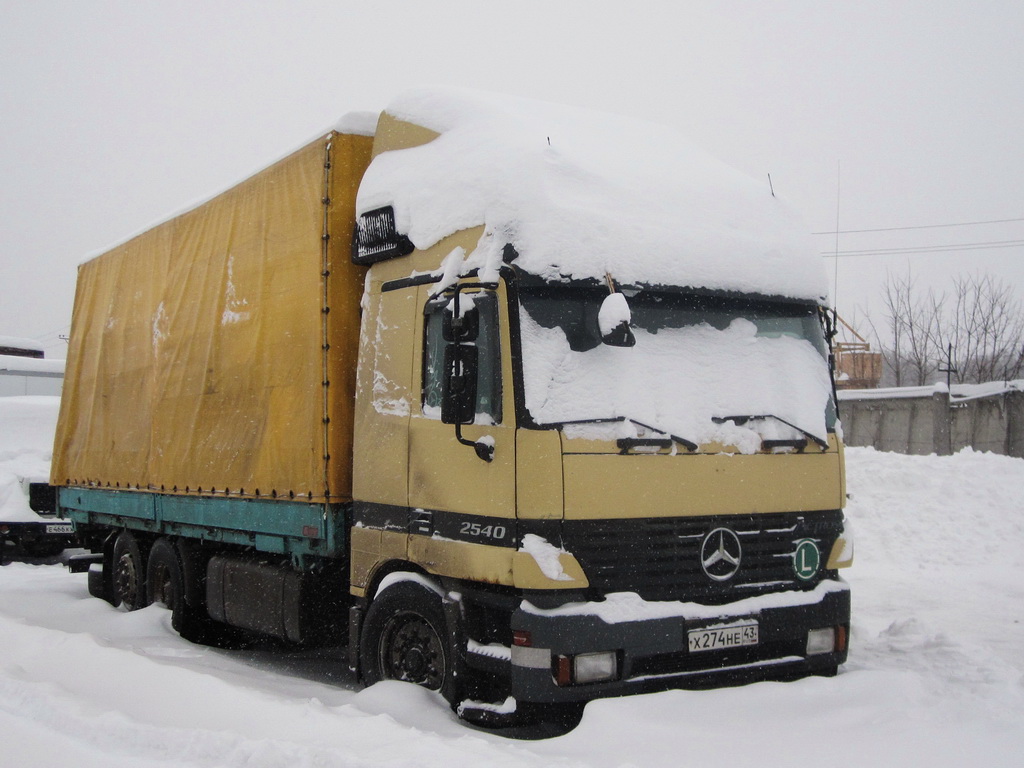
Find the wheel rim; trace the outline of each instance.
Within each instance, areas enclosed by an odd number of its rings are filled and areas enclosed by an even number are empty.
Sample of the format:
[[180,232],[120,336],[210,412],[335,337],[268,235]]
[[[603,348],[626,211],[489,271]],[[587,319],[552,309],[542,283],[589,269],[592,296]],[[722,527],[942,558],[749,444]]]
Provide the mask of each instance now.
[[138,582],[136,564],[131,555],[126,553],[119,558],[115,574],[115,585],[118,597],[127,605],[135,605],[138,589]]
[[381,636],[380,649],[380,667],[384,678],[414,683],[433,690],[440,689],[445,675],[445,659],[441,640],[434,628],[425,618],[416,613],[405,612],[394,616],[389,620]]

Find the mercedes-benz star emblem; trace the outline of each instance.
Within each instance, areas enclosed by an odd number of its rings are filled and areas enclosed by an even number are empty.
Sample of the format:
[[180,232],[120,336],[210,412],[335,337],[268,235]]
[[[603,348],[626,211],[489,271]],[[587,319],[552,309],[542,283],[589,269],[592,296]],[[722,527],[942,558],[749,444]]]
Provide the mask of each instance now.
[[731,530],[726,528],[716,528],[707,534],[703,540],[700,554],[702,567],[706,575],[711,579],[717,581],[726,581],[736,574],[739,568],[742,555],[742,550],[738,536]]

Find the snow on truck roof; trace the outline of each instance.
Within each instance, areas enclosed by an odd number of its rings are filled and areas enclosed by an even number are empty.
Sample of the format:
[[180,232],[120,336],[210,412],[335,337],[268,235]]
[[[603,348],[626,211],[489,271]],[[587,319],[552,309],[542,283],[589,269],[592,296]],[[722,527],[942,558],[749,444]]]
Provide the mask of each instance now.
[[685,286],[820,300],[827,294],[824,266],[811,241],[808,228],[786,203],[772,195],[768,181],[756,181],[717,160],[669,128],[624,117],[553,104],[452,88],[421,88],[404,92],[385,109],[392,117],[430,129],[441,135],[424,145],[377,154],[361,182],[357,205],[359,213],[393,205],[397,228],[422,250],[454,232],[482,224],[496,247],[511,242],[520,254],[514,263],[524,271],[550,280],[603,279],[608,272],[618,283]]

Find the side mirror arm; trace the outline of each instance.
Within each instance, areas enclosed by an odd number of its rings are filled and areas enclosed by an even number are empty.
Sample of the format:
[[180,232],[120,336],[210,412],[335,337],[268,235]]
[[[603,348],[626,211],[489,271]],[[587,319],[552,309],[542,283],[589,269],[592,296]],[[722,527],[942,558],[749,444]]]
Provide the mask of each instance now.
[[458,422],[455,425],[456,437],[459,443],[468,446],[473,447],[477,456],[482,460],[489,463],[493,461],[495,449],[493,440],[489,441],[485,439],[474,441],[465,438],[462,433],[462,424]]

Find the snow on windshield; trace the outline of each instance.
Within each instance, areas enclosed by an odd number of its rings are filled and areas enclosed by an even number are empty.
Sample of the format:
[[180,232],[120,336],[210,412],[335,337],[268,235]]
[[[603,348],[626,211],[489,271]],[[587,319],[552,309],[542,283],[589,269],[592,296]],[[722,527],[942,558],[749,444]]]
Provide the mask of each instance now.
[[449,88],[421,88],[404,93],[385,110],[393,116],[442,134],[424,146],[382,153],[374,159],[361,184],[357,204],[360,213],[388,205],[394,206],[397,227],[421,250],[460,230],[483,224],[492,247],[478,250],[477,259],[498,253],[504,243],[512,243],[519,255],[515,263],[520,270],[551,280],[604,279],[609,272],[618,282],[703,287],[812,299],[822,298],[827,292],[823,266],[810,241],[809,229],[782,201],[772,196],[767,180],[755,181],[714,159],[666,127],[607,114],[515,98]]
[[[783,333],[767,332],[750,320],[735,315],[721,329],[707,322],[650,330],[634,326],[635,347],[615,347],[599,344],[588,349],[572,348],[564,326],[546,327],[533,318],[526,306],[520,314],[526,406],[538,424],[615,417],[632,419],[699,444],[717,442],[750,454],[760,449],[762,439],[799,440],[802,435],[776,419],[752,421],[742,426],[734,422],[715,423],[714,417],[772,414],[824,440],[826,434],[826,419],[832,391],[828,371],[820,350],[809,339]],[[612,426],[588,424],[566,427],[567,436],[601,439],[637,436],[636,425],[626,422]]]

